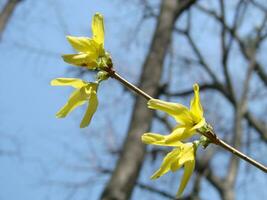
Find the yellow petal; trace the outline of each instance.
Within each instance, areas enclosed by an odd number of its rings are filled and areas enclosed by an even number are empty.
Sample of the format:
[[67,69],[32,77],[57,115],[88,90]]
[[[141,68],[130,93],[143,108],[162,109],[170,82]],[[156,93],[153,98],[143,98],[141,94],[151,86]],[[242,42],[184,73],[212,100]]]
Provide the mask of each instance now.
[[190,142],[182,145],[184,146],[181,149],[181,153],[179,159],[179,165],[183,165],[187,162],[196,160],[195,159],[195,152],[196,150],[193,143]]
[[91,56],[93,55],[82,53],[84,54],[67,54],[62,56],[63,60],[68,63],[74,65],[84,67],[86,67],[90,69],[93,69],[97,67],[97,63],[95,59],[95,56]]
[[193,161],[195,158],[195,149],[193,143],[189,142],[191,143],[181,143],[180,147],[179,145],[180,151],[180,153],[176,159],[177,161],[172,164],[171,169],[173,172],[177,170],[182,166],[186,163],[184,162]]
[[179,148],[175,148],[175,149],[171,151],[171,152],[166,155],[160,167],[160,169],[155,172],[151,177],[151,179],[156,179],[167,173],[170,169],[173,162],[175,162],[177,159],[178,154],[179,156],[180,150]]
[[104,44],[104,21],[103,17],[100,13],[96,13],[93,18],[92,25],[93,38],[96,42],[100,44]]
[[181,143],[180,141],[176,140],[174,140],[166,142],[166,140],[168,137],[169,136],[164,136],[159,134],[151,133],[146,133],[142,135],[142,139],[141,137],[143,143],[156,145],[165,146],[174,146],[176,147],[180,145]]
[[195,132],[195,130],[190,130],[192,129],[182,126],[178,125],[172,132],[172,133],[167,136],[166,139],[166,144],[171,143],[175,141],[182,141],[187,139],[191,137]]
[[164,136],[159,134],[151,133],[144,133],[141,138],[142,142],[146,144],[155,144],[159,141],[160,141],[164,140]]
[[81,122],[80,127],[80,128],[84,128],[84,127],[88,126],[93,116],[97,109],[98,103],[98,101],[97,96],[95,91],[93,91],[90,96],[89,99],[89,103],[85,114]]
[[202,118],[203,118],[203,110],[200,99],[199,92],[199,88],[198,84],[194,84],[193,86],[194,92],[194,96],[192,100],[191,101],[190,106],[190,110],[195,117],[199,120]]
[[[177,161],[179,160],[177,160],[171,164],[170,170],[173,172],[174,172],[181,168],[182,165]],[[176,159],[178,159],[177,157]]]
[[53,79],[51,82],[51,85],[54,86],[71,86],[75,88],[80,88],[86,84],[87,84],[86,82],[80,79],[72,78],[55,78],[57,79]]
[[85,103],[86,101],[84,100],[87,100],[83,98],[80,93],[79,89],[78,89],[74,91],[71,95],[66,104],[57,112],[56,117],[59,118],[64,118],[66,116],[77,107]]
[[96,50],[93,40],[89,38],[85,37],[81,37],[67,36],[67,39],[72,46],[76,51],[85,53],[88,52],[95,52]]
[[186,162],[184,165],[184,173],[180,184],[179,189],[177,193],[177,195],[179,198],[182,194],[190,178],[193,173],[193,172],[195,165],[195,161],[189,161],[191,162]]
[[163,111],[174,117],[176,121],[182,124],[184,124],[193,123],[193,119],[189,110],[187,107],[182,105],[183,104],[176,103],[172,103],[164,101],[157,99],[152,99],[148,101],[148,107],[152,109],[155,109]]

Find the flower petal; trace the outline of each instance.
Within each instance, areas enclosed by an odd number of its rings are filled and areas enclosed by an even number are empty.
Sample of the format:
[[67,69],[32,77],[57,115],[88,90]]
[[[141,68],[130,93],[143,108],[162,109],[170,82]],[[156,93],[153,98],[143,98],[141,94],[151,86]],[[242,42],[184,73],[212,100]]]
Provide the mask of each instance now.
[[100,13],[96,13],[93,18],[92,25],[93,38],[96,42],[100,44],[104,44],[104,21],[103,17]]
[[180,148],[176,148],[171,151],[171,152],[166,155],[160,167],[160,169],[155,172],[151,177],[151,179],[156,179],[167,173],[170,169],[173,162],[176,162],[174,161],[178,159],[176,159],[180,152]]
[[195,161],[190,161],[192,162],[186,162],[184,165],[184,172],[179,188],[178,193],[177,191],[177,195],[179,198],[182,194],[190,178],[193,173],[193,172],[195,165]]
[[144,133],[141,138],[143,143],[150,144],[157,144],[158,141],[164,140],[164,136],[159,134],[153,133]]
[[195,159],[195,155],[196,149],[193,143],[189,142],[190,143],[185,143],[183,146],[182,150],[181,151],[181,156],[179,157],[179,161],[178,161],[180,165],[184,165],[187,162],[196,160]]
[[174,117],[176,121],[182,124],[184,124],[193,123],[193,119],[189,110],[187,107],[182,105],[183,104],[176,103],[172,103],[164,101],[157,99],[152,99],[148,101],[148,107],[152,109],[155,109],[163,111]]
[[191,130],[188,128],[184,126],[178,125],[172,132],[172,133],[166,136],[165,140],[165,144],[170,144],[175,142],[176,141],[182,141],[191,137],[195,132],[195,130]]
[[98,103],[98,101],[97,96],[95,91],[92,91],[90,96],[89,99],[89,103],[85,114],[81,122],[80,127],[80,128],[84,128],[84,127],[88,126],[93,116],[97,109]]
[[190,110],[195,117],[199,120],[203,118],[203,110],[200,99],[199,92],[199,88],[198,84],[194,84],[193,86],[194,92],[194,96],[192,100],[191,101],[190,106]]
[[87,84],[86,82],[80,79],[72,78],[55,78],[57,79],[53,79],[51,82],[51,85],[54,86],[71,86],[75,88],[80,88],[86,84]]
[[80,37],[68,36],[66,37],[69,42],[76,51],[85,53],[90,52],[91,52],[91,53],[96,51],[95,44],[94,46],[94,41],[91,39],[87,37]]
[[177,147],[177,146],[181,145],[181,142],[177,140],[174,140],[166,142],[166,141],[168,137],[169,136],[164,136],[159,134],[151,133],[144,133],[141,138],[143,143],[156,145],[167,146],[173,146]]
[[177,170],[182,166],[186,163],[184,162],[193,161],[195,158],[195,149],[193,143],[180,143],[182,144],[178,147],[182,150],[181,151],[177,158],[175,159],[178,160],[171,165],[171,169],[173,172]]
[[86,67],[90,69],[93,69],[97,67],[97,63],[94,56],[93,56],[89,54],[81,53],[83,54],[68,54],[62,55],[63,60],[68,63],[74,65],[84,67]]
[[56,117],[59,118],[64,118],[66,116],[77,107],[85,103],[86,101],[81,95],[79,89],[78,89],[74,91],[71,95],[66,104],[57,112]]

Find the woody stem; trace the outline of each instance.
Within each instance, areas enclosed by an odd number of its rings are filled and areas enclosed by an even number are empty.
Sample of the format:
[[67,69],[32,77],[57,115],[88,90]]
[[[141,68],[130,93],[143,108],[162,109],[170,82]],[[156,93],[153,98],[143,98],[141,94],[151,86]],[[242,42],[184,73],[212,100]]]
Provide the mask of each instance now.
[[142,96],[148,101],[151,99],[152,99],[152,97],[134,85],[129,82],[118,74],[117,72],[113,71],[107,71],[110,75],[113,78],[117,80],[123,84],[125,86],[136,93]]
[[251,164],[260,169],[266,173],[267,173],[267,167],[262,164],[258,162],[246,155],[241,152],[228,144],[222,140],[220,138],[219,140],[219,144],[217,145],[221,146],[221,147],[235,155]]
[[212,143],[217,145],[223,148],[233,154],[244,160],[249,163],[253,165],[259,169],[267,173],[267,167],[260,163],[248,156],[244,154],[235,148],[231,146],[222,140],[218,138],[216,134],[212,131],[208,130],[210,131],[200,131],[198,132],[208,138],[211,142]]
[[[267,173],[267,167],[258,162],[246,155],[241,152],[228,144],[222,140],[218,138],[216,134],[212,131],[209,131],[205,132],[200,132],[200,133],[208,138],[212,143],[222,147],[224,149],[235,155],[249,163],[261,170]],[[105,71],[107,71],[111,77],[117,80],[129,89],[142,96],[148,101],[152,99],[152,97],[122,77],[116,72],[111,68]]]

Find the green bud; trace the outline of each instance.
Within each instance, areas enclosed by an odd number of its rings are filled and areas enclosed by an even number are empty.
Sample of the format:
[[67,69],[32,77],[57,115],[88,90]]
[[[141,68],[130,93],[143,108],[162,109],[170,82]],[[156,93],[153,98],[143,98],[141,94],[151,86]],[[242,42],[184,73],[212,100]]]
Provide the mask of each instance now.
[[102,70],[108,68],[112,68],[113,66],[111,57],[109,53],[107,51],[104,56],[99,57],[97,63],[98,61],[98,67],[101,71],[102,68]]
[[200,144],[204,149],[207,148],[207,147],[211,142],[208,138],[202,135],[200,138],[199,143],[200,141]]
[[97,77],[95,78],[97,78],[97,82],[100,82],[105,80],[109,78],[109,76],[108,72],[104,71],[100,71],[97,73]]

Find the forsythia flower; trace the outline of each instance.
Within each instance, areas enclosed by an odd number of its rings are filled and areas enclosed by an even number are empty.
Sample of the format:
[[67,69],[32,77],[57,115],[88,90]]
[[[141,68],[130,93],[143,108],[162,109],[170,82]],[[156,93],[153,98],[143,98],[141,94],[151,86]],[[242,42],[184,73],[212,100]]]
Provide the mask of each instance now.
[[89,69],[95,69],[100,68],[106,65],[110,61],[110,57],[108,53],[105,51],[104,46],[104,22],[102,14],[96,13],[93,18],[92,23],[92,28],[93,36],[92,38],[84,37],[79,37],[67,36],[68,41],[69,41],[73,48],[79,52],[80,53],[74,54],[67,54],[62,56],[65,62],[77,66],[87,67]]
[[162,110],[170,115],[179,123],[174,129],[170,135],[164,136],[159,134],[151,133],[146,133],[141,137],[145,141],[153,141],[153,143],[160,145],[166,145],[171,144],[179,140],[184,140],[192,136],[196,131],[198,129],[202,127],[206,124],[205,119],[203,115],[203,111],[200,100],[199,93],[199,86],[195,83],[193,87],[194,91],[194,96],[190,104],[190,109],[183,105],[178,103],[172,103],[156,99],[151,99],[148,103],[148,107],[152,109]]
[[87,102],[89,103],[85,114],[81,122],[80,127],[83,128],[89,125],[90,122],[93,115],[96,111],[98,105],[98,101],[96,93],[97,93],[98,84],[97,83],[89,82],[89,83],[84,81],[80,79],[70,78],[58,78],[51,81],[51,85],[54,86],[71,86],[75,88],[76,89],[71,95],[67,103],[57,112],[56,116],[59,118],[63,118],[66,116],[77,107]]
[[[187,143],[183,144],[183,143],[178,141],[170,145],[167,146],[173,146],[175,147],[171,152],[166,155],[162,163],[160,168],[151,176],[151,179],[156,179],[160,177],[170,171],[174,172],[181,168],[183,165],[184,167],[184,172],[178,191],[176,195],[181,196],[193,172],[195,165],[195,156],[198,144],[198,142],[197,141],[193,143]],[[150,142],[146,141],[145,143],[149,144],[153,144],[157,145],[157,143]]]

